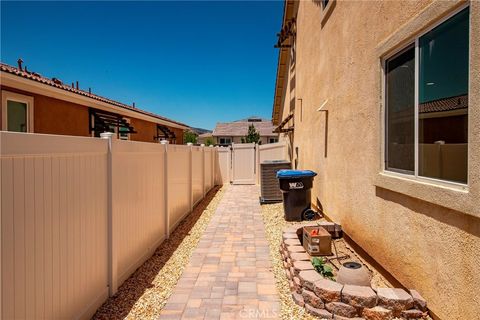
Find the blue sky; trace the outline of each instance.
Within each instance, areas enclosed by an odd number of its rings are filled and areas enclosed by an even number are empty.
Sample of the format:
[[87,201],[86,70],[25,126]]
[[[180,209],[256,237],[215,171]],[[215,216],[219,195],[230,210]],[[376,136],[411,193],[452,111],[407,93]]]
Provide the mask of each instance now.
[[212,129],[217,121],[230,121],[254,115],[270,118],[273,98],[278,50],[273,48],[281,24],[283,5],[282,1],[213,2],[9,2],[1,1],[1,61],[15,66],[18,57],[22,57],[27,68],[48,77],[58,77],[67,84],[78,80],[82,89],[90,87],[94,93],[129,104],[135,102],[137,107],[151,111],[194,126]]

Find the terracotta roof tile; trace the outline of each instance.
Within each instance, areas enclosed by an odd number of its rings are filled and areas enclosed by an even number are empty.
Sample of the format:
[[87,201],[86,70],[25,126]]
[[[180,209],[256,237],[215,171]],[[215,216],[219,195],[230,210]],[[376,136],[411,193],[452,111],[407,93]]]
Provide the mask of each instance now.
[[71,86],[64,84],[58,79],[55,78],[51,79],[44,77],[38,73],[29,71],[21,70],[17,68],[4,63],[0,63],[0,70],[7,73],[12,74],[28,79],[67,91],[90,98],[113,105],[113,106],[125,109],[136,112],[156,118],[162,120],[170,122],[182,126],[189,127],[189,126],[180,122],[172,120],[168,118],[137,108],[135,108],[129,105],[110,99],[94,94],[90,93],[86,91],[74,88]]
[[419,113],[424,113],[437,112],[448,111],[467,108],[468,106],[468,95],[462,95],[446,98],[440,99],[419,104]]

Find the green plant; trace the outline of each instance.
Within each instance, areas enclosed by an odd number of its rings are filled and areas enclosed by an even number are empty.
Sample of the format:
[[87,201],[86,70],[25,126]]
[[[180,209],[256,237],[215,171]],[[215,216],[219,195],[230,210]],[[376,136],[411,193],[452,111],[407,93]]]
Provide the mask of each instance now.
[[260,139],[260,133],[258,132],[253,124],[251,124],[248,129],[248,132],[246,137],[245,138],[245,142],[248,143],[257,143]]
[[324,258],[322,258],[314,257],[311,262],[315,270],[319,273],[324,277],[328,279],[333,280],[335,281],[332,267],[326,264],[326,262]]
[[213,138],[209,137],[205,140],[205,143],[203,143],[207,146],[213,145],[214,143]]
[[197,143],[197,134],[191,131],[186,131],[184,135],[184,143],[193,143],[193,144]]

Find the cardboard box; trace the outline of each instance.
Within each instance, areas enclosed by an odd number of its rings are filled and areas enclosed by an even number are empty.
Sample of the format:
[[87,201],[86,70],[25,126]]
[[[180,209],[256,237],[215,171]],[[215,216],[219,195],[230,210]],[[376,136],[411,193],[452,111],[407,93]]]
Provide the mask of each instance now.
[[[327,230],[322,227],[316,226],[304,226],[303,229],[303,246],[306,252],[312,256],[317,256],[332,255],[331,244],[331,235]],[[312,230],[317,230],[317,235],[312,235]]]

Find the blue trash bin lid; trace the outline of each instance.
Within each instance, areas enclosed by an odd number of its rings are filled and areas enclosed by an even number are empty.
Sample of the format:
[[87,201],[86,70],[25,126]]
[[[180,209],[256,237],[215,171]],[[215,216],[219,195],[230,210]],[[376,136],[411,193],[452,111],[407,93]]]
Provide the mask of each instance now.
[[310,170],[287,170],[283,169],[278,171],[276,177],[279,179],[297,178],[306,177],[313,177],[317,175],[318,174]]

